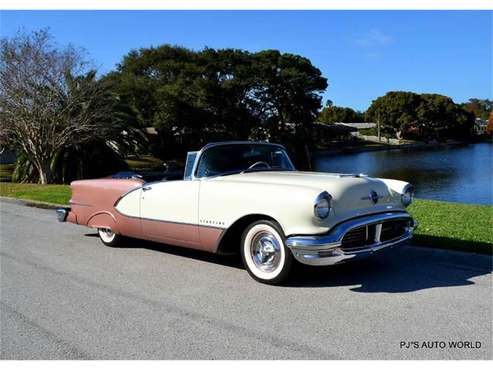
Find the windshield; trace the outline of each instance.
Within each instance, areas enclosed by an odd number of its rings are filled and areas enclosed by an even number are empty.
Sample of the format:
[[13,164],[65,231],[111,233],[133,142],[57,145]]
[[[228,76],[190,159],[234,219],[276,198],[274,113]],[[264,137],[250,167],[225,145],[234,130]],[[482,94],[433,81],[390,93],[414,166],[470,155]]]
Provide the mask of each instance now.
[[226,144],[214,146],[204,151],[200,159],[197,170],[196,177],[205,177],[230,174],[246,171],[293,171],[294,168],[286,152],[279,146],[264,144]]

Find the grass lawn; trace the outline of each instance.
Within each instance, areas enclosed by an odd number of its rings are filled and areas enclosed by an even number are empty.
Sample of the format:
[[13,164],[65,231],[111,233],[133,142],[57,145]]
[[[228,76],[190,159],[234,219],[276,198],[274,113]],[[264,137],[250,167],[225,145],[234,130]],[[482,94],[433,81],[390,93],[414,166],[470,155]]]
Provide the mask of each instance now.
[[[416,199],[409,211],[418,222],[419,226],[415,233],[413,243],[417,245],[476,252],[492,254],[493,248],[493,206],[475,205],[462,204]],[[48,185],[5,183],[0,183],[0,196],[39,201],[58,204],[68,204],[71,194],[69,185]]]
[[493,248],[493,206],[462,204],[418,199],[410,206],[409,211],[419,223],[413,239],[413,244],[441,248],[461,250],[492,254]]
[[57,204],[68,204],[71,194],[70,187],[67,185],[45,185],[33,184],[11,183],[0,183],[0,196],[16,198],[21,199],[38,201]]

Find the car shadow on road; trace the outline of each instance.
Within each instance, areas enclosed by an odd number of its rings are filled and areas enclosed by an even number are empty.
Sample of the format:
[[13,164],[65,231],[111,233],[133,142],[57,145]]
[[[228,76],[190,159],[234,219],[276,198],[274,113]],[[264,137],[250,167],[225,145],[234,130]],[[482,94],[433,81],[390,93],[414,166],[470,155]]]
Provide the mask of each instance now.
[[[424,289],[444,287],[474,285],[473,278],[492,273],[492,257],[487,255],[452,251],[421,247],[405,246],[384,252],[365,260],[333,266],[315,267],[296,264],[288,282],[284,284],[284,288],[325,288],[347,286],[353,291],[364,293],[398,293],[418,291]],[[135,239],[127,239],[120,248],[140,248],[226,266],[237,269],[244,269],[241,259],[238,255],[228,256],[217,255],[201,251]],[[90,233],[85,236],[97,237],[97,234]]]
[[365,293],[403,293],[432,288],[473,285],[475,283],[470,279],[491,273],[492,269],[492,256],[469,253],[455,252],[422,247],[404,246],[373,257],[369,259],[327,268],[323,267],[297,266],[297,270],[290,284],[293,287],[330,287],[351,286],[350,290]]
[[[145,249],[154,251],[203,261],[222,265],[244,270],[240,255],[220,255],[198,250],[176,246],[138,239],[127,238],[117,247],[118,249],[133,248]],[[97,233],[85,233],[86,237],[99,237]]]

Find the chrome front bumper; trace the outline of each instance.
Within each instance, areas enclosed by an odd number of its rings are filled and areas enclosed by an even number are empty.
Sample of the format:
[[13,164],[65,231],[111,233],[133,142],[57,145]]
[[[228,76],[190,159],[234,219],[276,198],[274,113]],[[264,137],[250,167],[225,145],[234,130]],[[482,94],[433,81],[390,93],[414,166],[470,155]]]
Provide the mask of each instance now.
[[[412,238],[413,231],[418,225],[407,212],[389,212],[386,213],[360,217],[349,220],[339,224],[332,228],[328,234],[308,236],[294,236],[287,238],[286,243],[291,250],[295,259],[304,264],[321,266],[326,265],[332,265],[370,256],[374,253],[382,250],[402,244]],[[376,225],[377,230],[374,242],[354,250],[344,250],[342,240],[347,233],[352,230],[367,225]],[[380,234],[382,222],[400,220],[409,221],[409,225],[403,234],[396,238],[384,241],[380,241]]]

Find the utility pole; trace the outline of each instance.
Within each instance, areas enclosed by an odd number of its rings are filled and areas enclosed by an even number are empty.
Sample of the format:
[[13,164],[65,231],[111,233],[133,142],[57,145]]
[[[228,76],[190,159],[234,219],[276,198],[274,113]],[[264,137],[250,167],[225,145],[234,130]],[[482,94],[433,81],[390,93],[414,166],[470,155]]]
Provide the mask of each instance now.
[[381,142],[381,138],[380,123],[380,113],[378,113],[377,118],[377,130],[378,142]]

